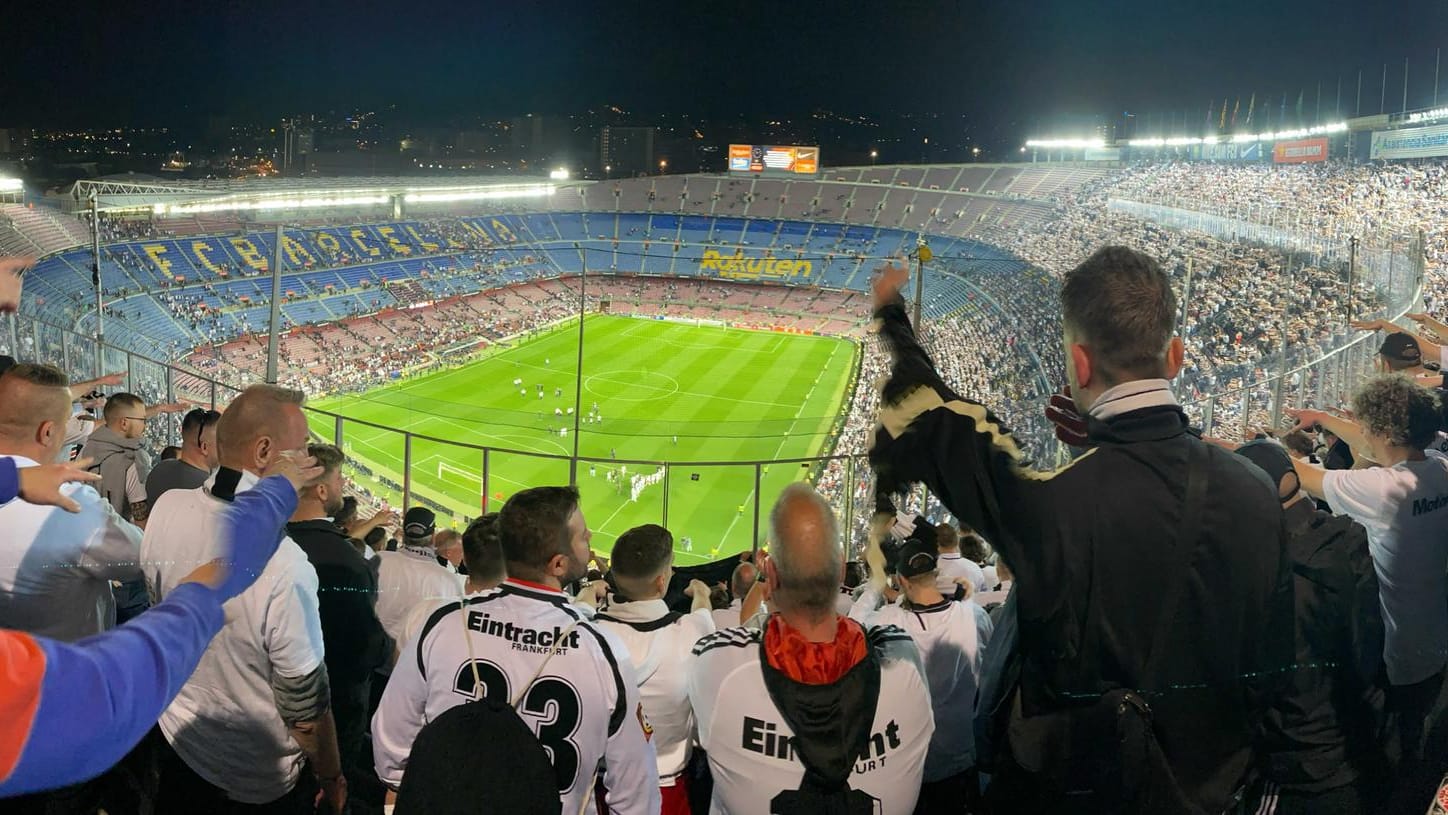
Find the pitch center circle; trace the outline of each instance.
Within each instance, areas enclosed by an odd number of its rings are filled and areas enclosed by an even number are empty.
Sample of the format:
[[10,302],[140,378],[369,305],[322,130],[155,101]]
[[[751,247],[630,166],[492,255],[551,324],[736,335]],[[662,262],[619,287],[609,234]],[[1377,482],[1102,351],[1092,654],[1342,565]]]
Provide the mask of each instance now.
[[680,391],[678,382],[668,375],[653,371],[637,370],[620,370],[589,375],[584,380],[585,389],[591,394],[605,399],[632,402],[645,402],[669,397]]

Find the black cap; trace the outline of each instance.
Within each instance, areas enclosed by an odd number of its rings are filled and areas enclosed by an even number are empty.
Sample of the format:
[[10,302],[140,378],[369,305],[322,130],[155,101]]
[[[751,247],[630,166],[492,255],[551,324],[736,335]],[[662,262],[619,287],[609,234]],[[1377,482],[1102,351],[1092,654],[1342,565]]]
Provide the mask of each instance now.
[[416,506],[409,509],[404,516],[404,533],[406,537],[416,539],[431,536],[435,531],[435,514],[429,509],[420,506]]
[[933,541],[922,540],[913,536],[902,545],[898,556],[897,573],[901,578],[909,578],[928,573],[937,568],[938,548]]
[[1416,366],[1422,364],[1422,352],[1418,342],[1413,336],[1403,333],[1392,333],[1385,338],[1378,353],[1387,360],[1405,365]]
[[903,578],[909,578],[930,572],[936,568],[939,549],[937,527],[922,515],[917,513],[913,520],[913,528],[901,545],[896,558],[896,572]]
[[[1289,473],[1295,474],[1295,468],[1286,450],[1279,444],[1271,440],[1252,441],[1239,447],[1235,452],[1247,459],[1267,474],[1275,490],[1279,489],[1282,479]],[[1295,488],[1292,493],[1279,499],[1284,502],[1298,494]]]

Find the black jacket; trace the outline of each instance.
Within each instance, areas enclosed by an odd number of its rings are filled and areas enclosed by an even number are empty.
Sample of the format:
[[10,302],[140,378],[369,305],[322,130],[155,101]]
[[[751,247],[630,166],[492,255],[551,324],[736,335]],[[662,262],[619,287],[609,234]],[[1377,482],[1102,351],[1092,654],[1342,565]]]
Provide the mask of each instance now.
[[317,573],[319,610],[339,744],[344,761],[351,763],[361,745],[366,727],[371,678],[375,669],[386,664],[395,647],[376,616],[377,575],[349,540],[329,519],[288,523],[287,533],[303,550]]
[[[1157,739],[1185,797],[1206,812],[1221,812],[1248,773],[1266,704],[1292,660],[1292,596],[1281,507],[1267,477],[1244,459],[1214,447],[1207,450],[1208,485],[1197,539],[1179,542],[1189,449],[1203,442],[1187,432],[1187,418],[1176,405],[1142,408],[1087,427],[1093,448],[1056,472],[1031,472],[1015,440],[987,408],[952,392],[918,343],[899,299],[875,314],[895,365],[883,391],[881,420],[870,456],[882,492],[893,493],[923,481],[956,518],[982,532],[1015,573],[1021,667],[1018,706],[1011,722],[1051,721],[1064,712],[1091,706],[1110,690],[1135,688],[1150,702]],[[1146,674],[1146,653],[1160,625],[1171,626],[1155,673]],[[1160,619],[1168,588],[1188,580],[1173,620]],[[1028,747],[1003,734],[996,742],[1017,756]],[[1178,566],[1177,546],[1192,546],[1188,574]]]
[[1267,716],[1268,745],[1264,774],[1286,791],[1310,794],[1340,787],[1379,771],[1373,682],[1383,665],[1384,631],[1380,608],[1378,583],[1369,552],[1365,528],[1351,519],[1322,512],[1305,499],[1286,509],[1296,608],[1297,664],[1289,688]]

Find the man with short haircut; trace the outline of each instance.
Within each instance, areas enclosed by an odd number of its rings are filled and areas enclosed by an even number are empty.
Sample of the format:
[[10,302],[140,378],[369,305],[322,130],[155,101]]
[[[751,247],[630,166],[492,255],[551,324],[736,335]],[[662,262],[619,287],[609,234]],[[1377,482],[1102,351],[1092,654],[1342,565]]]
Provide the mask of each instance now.
[[770,554],[760,559],[773,612],[762,629],[729,628],[706,637],[695,645],[689,673],[689,696],[697,724],[700,746],[706,751],[714,780],[712,811],[738,813],[795,812],[873,812],[882,815],[908,815],[916,805],[926,755],[934,730],[929,691],[916,647],[906,633],[892,626],[868,627],[835,612],[835,596],[845,568],[838,526],[830,505],[807,484],[797,481],[783,490],[770,515]]
[[1383,663],[1383,623],[1379,608],[1379,590],[1364,528],[1350,518],[1319,511],[1300,487],[1289,453],[1274,441],[1261,439],[1239,447],[1236,452],[1263,470],[1277,485],[1288,528],[1289,551],[1294,563],[1296,666],[1290,677],[1291,684],[1267,715],[1263,768],[1266,784],[1260,798],[1273,800],[1277,815],[1371,812],[1374,785],[1382,782],[1381,750],[1376,742],[1372,692]]
[[150,455],[140,446],[148,417],[144,400],[130,393],[117,393],[107,399],[103,410],[104,424],[91,433],[81,451],[81,457],[93,460],[92,469],[102,475],[101,492],[122,517],[144,527],[149,507],[145,485],[151,466]]
[[948,596],[954,596],[958,586],[968,582],[973,594],[986,591],[984,576],[981,567],[976,563],[962,554],[961,547],[961,533],[950,524],[941,524],[937,528],[939,558],[937,562],[937,590]]
[[507,576],[501,540],[498,531],[498,513],[490,512],[472,521],[462,535],[463,560],[468,572],[465,590],[467,594],[473,594],[495,588],[505,580]]
[[735,568],[731,576],[730,585],[731,599],[727,608],[711,611],[716,630],[740,626],[744,623],[741,617],[743,602],[758,579],[758,569],[752,562],[742,561]]
[[[1335,512],[1350,516],[1364,526],[1379,585],[1385,638],[1388,709],[1396,722],[1397,744],[1390,745],[1400,762],[1404,806],[1411,797],[1420,805],[1437,780],[1432,767],[1426,767],[1422,750],[1425,720],[1442,688],[1448,663],[1448,488],[1448,456],[1427,448],[1437,434],[1441,407],[1437,396],[1402,373],[1378,375],[1364,383],[1352,398],[1354,422],[1317,410],[1289,411],[1301,426],[1320,425],[1351,445],[1354,457],[1366,458],[1379,465],[1368,469],[1328,470],[1297,459],[1293,466],[1304,490],[1327,501]],[[1427,783],[1428,792],[1414,791]],[[1417,778],[1420,771],[1434,777]]]
[[[317,574],[319,611],[339,752],[352,795],[362,798],[369,784],[378,786],[371,770],[371,761],[364,748],[373,672],[390,662],[396,650],[393,641],[386,633],[376,614],[377,576],[331,518],[341,509],[343,488],[342,467],[346,457],[338,447],[328,444],[311,444],[307,450],[323,469],[322,477],[299,492],[298,505],[287,526],[287,533],[303,551]],[[376,805],[381,805],[381,789],[373,789]]]
[[[0,507],[0,599],[0,626],[70,642],[105,631],[116,626],[116,605],[109,581],[139,579],[141,531],[120,517],[112,505],[90,486],[77,486],[69,495],[79,506],[79,512],[73,513],[16,499]],[[9,456],[20,469],[54,461],[63,442],[70,401],[66,375],[51,366],[20,363],[0,375],[0,455]]]
[[652,742],[656,752],[664,815],[689,815],[689,794],[685,772],[692,752],[694,724],[687,694],[687,662],[694,643],[715,630],[709,606],[708,587],[700,581],[692,579],[685,593],[692,597],[692,610],[687,614],[671,611],[663,599],[673,576],[674,538],[663,526],[650,524],[630,529],[617,539],[611,557],[614,591],[608,609],[594,617],[599,627],[616,635],[627,648],[639,684],[644,713],[653,729]]
[[377,614],[389,636],[400,645],[405,641],[407,620],[416,608],[442,600],[455,600],[462,595],[463,579],[439,563],[433,545],[435,514],[424,507],[414,506],[405,513],[403,542],[395,551],[381,551],[377,552],[378,572],[378,597],[376,607]]
[[601,810],[614,815],[656,815],[661,808],[657,768],[634,672],[620,641],[585,618],[561,588],[585,575],[590,535],[574,487],[538,487],[513,494],[499,515],[499,527],[508,577],[499,588],[438,607],[415,638],[407,642],[372,722],[374,754],[378,776],[395,790],[401,783],[414,739],[425,724],[453,707],[485,697],[510,705],[535,734],[553,761],[563,813],[580,813],[590,805],[598,781]]
[[[339,813],[346,804],[347,786],[339,758],[317,595],[318,577],[301,548],[289,538],[284,539],[257,582],[227,605],[227,623],[208,648],[198,667],[159,722],[170,749],[163,752],[158,812],[224,812],[245,805],[271,812],[312,812],[319,785],[326,808]],[[271,463],[286,452],[306,455],[308,431],[301,392],[270,385],[252,385],[230,403],[217,426],[220,467],[202,489],[168,491],[153,509],[142,547],[147,580],[154,596],[162,600],[193,567],[215,556],[217,532],[225,510],[236,493],[252,488]]]
[[[916,529],[899,548],[894,573],[904,597],[900,602],[878,605],[883,581],[872,582],[856,606],[857,620],[866,625],[894,625],[909,634],[917,646],[929,688],[935,727],[924,763],[923,784],[917,811],[925,813],[961,811],[961,802],[973,804],[980,798],[974,747],[974,708],[983,654],[993,629],[988,616],[974,601],[954,602],[956,583],[951,581],[944,592],[940,587],[938,542],[958,538],[947,524],[933,529]],[[951,535],[939,534],[941,529],[950,529]]]
[[[506,568],[497,527],[499,512],[488,513],[473,521],[462,535],[467,576],[462,595],[471,595],[497,588],[506,578]],[[398,640],[399,647],[412,639],[436,610],[446,604],[456,604],[462,597],[439,600],[432,600],[418,604],[409,615],[404,625],[402,635]]]
[[[870,456],[880,496],[903,494],[922,481],[952,516],[984,535],[1015,572],[1017,680],[991,724],[997,749],[987,798],[999,812],[1112,809],[1128,806],[1122,791],[1141,781],[1135,795],[1178,809],[1224,812],[1250,773],[1266,699],[1278,686],[1293,657],[1291,576],[1279,503],[1264,475],[1241,459],[1196,438],[1169,385],[1183,365],[1183,344],[1174,334],[1179,308],[1168,277],[1154,260],[1124,246],[1100,248],[1065,276],[1061,290],[1063,338],[1070,398],[1085,420],[1087,452],[1053,472],[1036,472],[1011,433],[986,406],[953,392],[915,336],[900,289],[910,276],[903,264],[884,269],[874,283],[874,315],[893,358]],[[1123,731],[1142,749],[1121,749]]]
[[182,444],[176,457],[158,462],[151,470],[144,484],[148,503],[153,507],[163,493],[173,489],[195,489],[201,487],[219,465],[216,437],[216,426],[222,416],[218,411],[197,408],[187,413],[183,419],[181,428]]

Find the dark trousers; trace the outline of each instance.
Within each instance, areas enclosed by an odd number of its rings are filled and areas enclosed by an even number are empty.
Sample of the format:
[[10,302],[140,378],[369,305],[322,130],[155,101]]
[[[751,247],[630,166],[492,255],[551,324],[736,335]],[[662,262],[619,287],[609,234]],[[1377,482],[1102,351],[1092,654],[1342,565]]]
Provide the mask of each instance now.
[[935,781],[923,783],[913,815],[962,815],[980,811],[979,777],[976,769],[972,768],[960,773]]
[[1389,686],[1386,691],[1387,728],[1385,749],[1393,767],[1393,792],[1389,805],[1384,811],[1390,813],[1416,813],[1422,811],[1431,798],[1438,780],[1448,768],[1442,765],[1446,759],[1441,744],[1430,744],[1427,737],[1431,727],[1430,714],[1434,714],[1444,687],[1444,673],[1440,672],[1416,684]]
[[155,815],[182,815],[186,813],[205,813],[209,815],[312,815],[316,812],[315,801],[319,787],[312,773],[304,768],[296,786],[289,792],[276,800],[263,804],[247,804],[231,800],[225,791],[211,784],[193,771],[168,743],[160,748],[160,789],[156,802]]
[[1254,813],[1263,811],[1278,815],[1358,815],[1373,811],[1359,785],[1351,784],[1345,786],[1316,793],[1278,792],[1273,806],[1263,809],[1260,804],[1248,811]]

